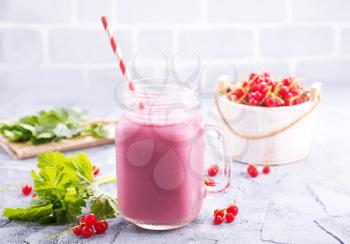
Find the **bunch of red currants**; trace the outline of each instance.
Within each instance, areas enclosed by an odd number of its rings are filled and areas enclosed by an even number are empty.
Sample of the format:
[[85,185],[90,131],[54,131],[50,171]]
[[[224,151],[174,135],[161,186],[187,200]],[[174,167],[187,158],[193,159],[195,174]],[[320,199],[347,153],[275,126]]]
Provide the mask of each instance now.
[[224,220],[225,219],[227,223],[230,223],[234,221],[235,217],[238,213],[238,207],[234,204],[230,204],[224,209],[215,209],[214,212],[214,224],[221,224]]
[[[259,171],[257,169],[254,165],[249,165],[247,169],[247,172],[249,176],[254,178],[258,176],[259,175]],[[265,174],[269,174],[270,172],[270,167],[266,165],[262,168],[262,173]]]
[[77,222],[79,224],[73,227],[73,233],[78,236],[81,236],[85,238],[89,238],[93,236],[95,233],[98,234],[103,234],[108,228],[108,222],[104,220],[97,220],[97,219],[95,215],[96,214],[90,213],[84,216],[80,217]]
[[216,182],[212,179],[208,177],[214,177],[218,174],[219,170],[219,166],[215,164],[211,166],[210,166],[207,171],[208,178],[207,176],[205,179],[205,185],[210,186],[215,186],[216,184]]
[[308,101],[309,95],[305,88],[293,77],[286,77],[279,80],[273,80],[267,72],[261,73],[251,73],[248,80],[243,82],[238,83],[233,89],[228,89],[227,96],[229,100],[237,103],[255,106],[275,107],[282,106],[287,106],[296,105]]

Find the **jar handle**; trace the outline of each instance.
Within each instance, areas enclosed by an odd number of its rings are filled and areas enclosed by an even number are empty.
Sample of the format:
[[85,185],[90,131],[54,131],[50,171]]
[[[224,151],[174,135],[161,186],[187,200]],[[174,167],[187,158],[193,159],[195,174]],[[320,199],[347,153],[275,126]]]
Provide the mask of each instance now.
[[[215,125],[209,124],[204,124],[205,132],[206,132],[210,130],[216,132],[217,138],[221,143],[222,145],[222,149],[220,153],[220,159],[218,163],[219,169],[222,169],[221,170],[223,174],[223,182],[214,182],[209,179],[210,178],[205,179],[205,182],[207,186],[207,191],[210,193],[214,193],[221,192],[228,188],[230,186],[231,178],[231,166],[232,156],[231,149],[229,143],[228,138],[220,127]],[[213,185],[209,184],[208,183],[207,179],[208,181],[214,183]]]

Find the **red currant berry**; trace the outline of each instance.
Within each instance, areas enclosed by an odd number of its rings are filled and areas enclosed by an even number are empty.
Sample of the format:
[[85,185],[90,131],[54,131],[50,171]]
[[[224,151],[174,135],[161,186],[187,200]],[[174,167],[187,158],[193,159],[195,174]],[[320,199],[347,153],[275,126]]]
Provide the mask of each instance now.
[[259,172],[258,174],[258,171],[254,165],[249,165],[248,169],[247,167],[247,172],[250,176],[254,178],[258,176]]
[[263,173],[265,174],[269,174],[270,172],[270,167],[268,166],[264,166],[263,169]]
[[248,94],[248,98],[251,99],[251,98],[255,99],[255,92],[249,92]]
[[265,82],[268,82],[266,83],[271,82],[271,78],[269,77],[265,77]]
[[145,108],[145,106],[143,102],[139,102],[138,106],[140,110],[144,110]]
[[258,101],[262,99],[264,96],[261,92],[257,91],[255,94],[256,98],[257,101],[258,99]]
[[96,218],[95,214],[91,213],[90,213],[86,215],[85,216],[85,225],[89,226],[93,226],[96,222]]
[[80,236],[81,235],[83,230],[83,226],[79,225],[75,226],[73,228],[73,233],[78,236]]
[[255,81],[256,84],[260,84],[265,81],[265,78],[263,76],[259,76]]
[[270,77],[270,74],[268,72],[264,72],[263,75],[263,76],[267,78],[268,77]]
[[249,76],[249,80],[254,80],[259,76],[257,74],[253,72],[253,74],[252,72]]
[[258,101],[256,99],[252,98],[251,99],[250,98],[248,102],[249,104],[249,105],[253,106],[257,106],[258,105]]
[[32,186],[28,185],[24,185],[23,187],[22,185],[22,191],[23,195],[27,196],[31,193],[32,189]]
[[251,94],[251,98],[255,98],[254,99],[259,101],[262,97],[263,96],[261,92],[258,91],[250,93]]
[[210,186],[215,186],[216,185],[214,180],[210,179],[206,179],[205,181],[205,185]]
[[294,96],[300,95],[299,94],[298,90],[294,89],[290,89],[290,93]]
[[218,165],[212,165],[208,170],[208,175],[214,177],[212,176],[216,176],[219,170],[219,169]]
[[265,101],[264,103],[266,107],[272,107],[276,106],[276,103],[274,99],[270,97],[268,97]]
[[275,106],[281,106],[285,103],[280,101],[280,100],[275,100]]
[[226,208],[227,213],[230,213],[234,215],[235,217],[238,213],[238,207],[236,205],[232,204],[230,205]]
[[242,86],[243,88],[247,86],[248,84],[247,80],[246,82],[245,80],[242,84]]
[[265,82],[263,82],[259,84],[257,89],[259,90],[257,91],[264,92],[267,88],[268,84]]
[[102,234],[106,231],[108,227],[108,223],[104,220],[100,220],[96,222],[94,226],[94,228],[96,232],[96,233],[101,234]]
[[289,92],[289,88],[286,86],[282,86],[280,89],[280,93],[282,97],[286,97]]
[[290,77],[282,79],[282,84],[286,86],[290,86],[292,82],[292,78]]
[[34,192],[32,195],[32,198],[35,198],[37,196]]
[[87,226],[84,226],[82,229],[82,236],[85,238],[89,238],[93,236],[93,229]]
[[241,98],[244,94],[244,91],[241,89],[237,89],[234,94],[235,94],[235,95],[237,99]]
[[274,92],[277,86],[277,82],[272,81],[271,84],[271,91]]
[[222,216],[218,215],[217,214],[214,218],[214,223],[217,224],[221,224],[223,222],[224,218]]
[[227,213],[225,217],[226,218],[226,222],[229,223],[233,222],[235,217],[233,214],[229,213]]
[[219,216],[224,217],[225,213],[224,214],[224,210],[220,209],[216,209],[215,211],[214,209],[214,217],[217,216]]
[[288,92],[284,97],[286,99],[288,99],[294,96],[293,95],[291,92]]
[[95,177],[99,174],[100,170],[100,168],[96,166],[93,166],[93,176]]
[[85,216],[80,216],[82,217],[78,218],[77,223],[79,225],[84,225],[85,223]]
[[287,106],[291,105],[290,100],[291,99],[285,99],[284,101],[284,105]]
[[258,83],[255,82],[251,84],[249,88],[250,92],[253,92],[258,90]]
[[293,105],[297,105],[302,103],[303,102],[301,98],[298,98],[293,101]]

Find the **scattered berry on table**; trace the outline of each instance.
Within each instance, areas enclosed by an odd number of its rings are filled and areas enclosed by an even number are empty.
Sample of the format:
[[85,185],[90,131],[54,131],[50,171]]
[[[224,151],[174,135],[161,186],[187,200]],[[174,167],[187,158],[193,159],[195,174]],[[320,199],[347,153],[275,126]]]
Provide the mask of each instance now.
[[96,166],[93,166],[93,176],[95,177],[99,174],[100,170],[100,168]]
[[92,237],[94,233],[92,228],[87,226],[84,226],[82,229],[82,234],[81,234],[84,238],[88,238]]
[[23,187],[22,185],[22,191],[23,195],[27,196],[30,195],[31,191],[32,193],[32,186],[28,185],[24,185]]
[[219,169],[218,165],[211,165],[213,166],[209,167],[208,172],[207,170],[208,175],[214,177],[212,176],[216,176],[219,170]]
[[224,218],[222,216],[218,215],[217,214],[214,218],[214,223],[217,224],[221,224],[223,222]]
[[94,228],[97,234],[103,234],[108,228],[108,222],[107,222],[104,220],[100,220],[96,222],[94,226]]
[[214,180],[212,179],[205,179],[205,185],[210,186],[215,186],[216,184]]
[[85,224],[85,216],[80,216],[82,217],[78,218],[77,223],[79,225]]
[[214,217],[217,216],[225,217],[224,216],[225,214],[223,209],[218,209],[214,210]]
[[268,166],[264,166],[263,169],[263,173],[265,174],[269,174],[270,172],[270,167]]
[[252,177],[254,178],[258,176],[259,172],[258,171],[254,165],[249,165],[247,169],[247,173]]
[[239,211],[237,206],[233,204],[230,204],[226,209],[227,213],[230,213],[234,215],[235,217],[238,213],[238,211]]
[[85,214],[84,222],[85,220],[85,225],[88,226],[93,226],[96,222],[96,218],[95,214],[91,213],[90,213],[86,215]]
[[78,226],[74,226],[73,229],[73,233],[78,236],[82,235],[83,226],[81,225],[76,225]]
[[227,213],[225,216],[226,222],[229,223],[233,222],[235,217],[232,213]]

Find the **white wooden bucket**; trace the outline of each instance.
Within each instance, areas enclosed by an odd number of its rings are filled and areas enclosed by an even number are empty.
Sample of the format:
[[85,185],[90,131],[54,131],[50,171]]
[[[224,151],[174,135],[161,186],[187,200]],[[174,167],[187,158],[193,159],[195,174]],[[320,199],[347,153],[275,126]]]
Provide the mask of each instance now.
[[233,103],[224,95],[230,81],[221,79],[219,80],[215,95],[215,100],[217,109],[228,135],[233,153],[233,159],[245,163],[260,165],[274,165],[290,163],[304,159],[309,155],[315,121],[316,109],[320,101],[320,95],[321,83],[315,82],[311,88],[311,97],[310,101],[298,105],[281,107],[265,107],[251,106]]

